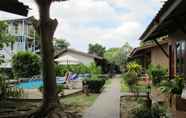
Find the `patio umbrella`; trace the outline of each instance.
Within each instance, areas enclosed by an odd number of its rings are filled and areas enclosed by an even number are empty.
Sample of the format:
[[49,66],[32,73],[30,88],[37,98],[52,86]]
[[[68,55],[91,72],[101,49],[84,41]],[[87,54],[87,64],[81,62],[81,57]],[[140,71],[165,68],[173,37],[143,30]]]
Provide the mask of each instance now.
[[70,64],[80,64],[81,62],[77,59],[69,55],[65,55],[65,56],[60,57],[54,60],[57,62],[57,63],[66,65],[67,63],[67,65]]

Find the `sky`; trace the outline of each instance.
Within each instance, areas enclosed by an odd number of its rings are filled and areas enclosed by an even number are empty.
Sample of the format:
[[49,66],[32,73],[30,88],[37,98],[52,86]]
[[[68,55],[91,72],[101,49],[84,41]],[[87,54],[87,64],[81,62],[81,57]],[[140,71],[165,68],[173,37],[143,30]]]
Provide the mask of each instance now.
[[[51,9],[51,18],[56,18],[58,21],[58,26],[54,36],[60,39],[62,38],[68,41],[72,45],[69,47],[84,51],[88,51],[88,43],[99,43],[107,48],[120,47],[127,42],[133,47],[139,46],[139,41],[138,39],[147,27],[150,22],[155,15],[161,7],[163,3],[161,1],[163,0],[70,0],[65,2],[56,2],[52,4]],[[33,1],[35,0],[19,0],[30,7],[31,9],[28,16],[33,16],[38,18],[38,10],[37,5]],[[19,18],[23,17],[3,12],[0,12],[0,20]]]

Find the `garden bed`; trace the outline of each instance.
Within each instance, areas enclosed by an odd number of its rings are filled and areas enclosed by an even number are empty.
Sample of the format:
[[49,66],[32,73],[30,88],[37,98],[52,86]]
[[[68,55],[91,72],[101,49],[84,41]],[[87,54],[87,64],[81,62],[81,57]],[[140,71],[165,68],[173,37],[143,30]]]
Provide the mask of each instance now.
[[[121,117],[119,118],[133,118],[134,113],[136,113],[136,111],[139,111],[139,108],[143,108],[141,107],[145,105],[146,98],[144,97],[121,97],[120,102],[120,111],[121,109],[120,113]],[[166,105],[157,104],[153,104],[152,106],[156,106],[155,105],[159,107],[158,109],[154,109],[156,107],[153,107],[151,108],[155,110],[151,110],[155,112],[152,112],[152,114],[155,114],[153,118],[162,118],[166,117],[168,118],[172,115],[168,110]],[[141,116],[143,116],[143,118],[151,118],[149,117],[148,117],[147,113],[149,114],[149,112],[144,112],[142,114],[142,111],[140,115],[142,115],[138,117],[134,117],[137,118],[142,118]],[[162,117],[158,117],[157,114],[162,115]],[[148,109],[146,106],[147,110],[145,111],[149,110]],[[138,110],[135,109],[138,108]],[[144,108],[146,107],[142,107]]]
[[120,111],[121,118],[130,118],[130,113],[132,109],[137,108],[140,104],[141,103],[144,101],[144,98],[129,97],[121,97],[120,102],[120,107],[121,113]]

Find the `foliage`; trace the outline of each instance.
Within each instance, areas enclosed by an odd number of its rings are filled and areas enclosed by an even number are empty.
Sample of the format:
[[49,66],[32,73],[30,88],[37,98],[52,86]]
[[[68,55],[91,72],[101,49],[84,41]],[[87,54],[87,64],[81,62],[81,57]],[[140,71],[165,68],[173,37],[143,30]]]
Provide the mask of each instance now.
[[135,90],[135,88],[137,84],[137,77],[138,79],[137,74],[136,72],[126,72],[128,73],[124,74],[124,78],[123,76],[124,81],[128,86],[130,90],[130,91],[134,92]]
[[10,79],[14,79],[14,75],[12,69],[10,68],[1,68],[0,71],[2,75],[6,80]]
[[[59,85],[57,85],[57,94],[62,93],[63,93],[65,88],[63,84]],[[42,92],[44,88],[45,87],[41,86],[38,88],[40,92]]]
[[77,74],[82,74],[89,73],[90,72],[88,67],[82,64],[77,64],[79,65],[56,65],[56,75],[59,76],[65,76],[65,73],[69,71]]
[[15,37],[11,35],[8,33],[7,32],[8,28],[8,24],[6,22],[2,21],[0,21],[0,40],[1,44],[0,42],[0,48],[3,48],[4,46],[8,46],[9,44],[14,42],[15,41]]
[[162,107],[161,107],[157,104],[153,104],[151,109],[148,108],[144,106],[139,106],[141,107],[136,108],[133,110],[132,110],[131,114],[132,118],[161,118],[162,117],[167,118],[166,110]]
[[[9,34],[11,33],[7,33],[8,29],[8,24],[6,22],[2,21],[0,21],[0,49],[1,49],[5,46],[9,46],[9,45],[14,43],[15,39],[15,37],[11,35]],[[0,63],[4,62],[3,57],[3,55],[0,55]]]
[[111,48],[107,50],[106,50],[104,54],[104,58],[108,60],[109,62],[114,63],[115,63],[115,62],[114,58],[115,60],[114,56],[116,56],[116,55],[120,49],[121,48]]
[[[5,78],[6,78],[4,73],[1,69],[0,80],[0,99],[2,99],[10,96],[12,97],[21,96],[21,92],[22,93],[20,89],[14,88],[10,88],[6,82],[5,83]],[[2,21],[0,21],[0,49],[1,49],[5,46],[9,46],[9,45],[14,43],[15,39],[15,37],[11,35],[8,32],[7,34],[8,28],[8,24],[6,22]],[[4,62],[3,55],[0,55],[0,64]]]
[[130,91],[137,93],[135,92],[144,92],[142,93],[146,92],[144,93],[148,92],[148,89],[146,85],[138,84],[134,85],[134,89],[133,87],[131,91],[131,88],[130,89],[128,85],[124,80],[121,85],[121,91],[124,92],[132,92]]
[[140,67],[142,66],[135,62],[131,62],[127,64],[127,68],[128,72],[134,72],[139,73],[140,72],[142,67]]
[[182,91],[182,90],[184,87],[184,79],[180,77],[175,77],[175,78],[169,81],[170,80],[166,80],[164,81],[160,84],[160,88],[161,92],[166,93],[172,94],[181,95]]
[[148,70],[147,71],[149,75],[152,79],[153,84],[156,85],[160,83],[163,78],[167,73],[167,69],[164,68],[158,65],[158,66],[153,65],[149,65]]
[[13,71],[16,77],[33,77],[31,76],[36,75],[40,74],[40,60],[39,56],[30,52],[20,52],[16,53],[13,57],[12,60]]
[[9,97],[19,97],[23,95],[23,90],[21,89],[19,89],[15,87],[10,87],[9,85],[5,80],[3,76],[4,75],[0,75],[0,99],[5,99]]
[[102,57],[104,55],[105,51],[105,47],[102,46],[102,45],[95,43],[97,44],[89,44],[89,51],[87,51],[91,54],[96,54],[97,56],[101,56]]
[[105,79],[100,79],[96,77],[98,76],[92,76],[91,78],[83,80],[83,85],[87,85],[88,87],[89,92],[94,93],[100,93],[102,88],[103,88],[105,83]]
[[55,39],[54,46],[56,49],[65,49],[69,47],[70,45],[66,40],[62,39]]
[[88,67],[91,74],[93,75],[97,75],[102,73],[101,69],[102,68],[98,66],[94,63],[91,63]]
[[113,48],[109,49],[105,52],[104,57],[110,62],[120,67],[120,71],[121,69],[124,73],[125,69],[125,65],[127,64],[127,60],[131,50],[132,50],[132,47],[128,44],[130,43],[126,43],[120,48]]
[[92,63],[88,66],[82,64],[72,65],[56,65],[56,75],[59,76],[65,76],[65,73],[70,71],[70,72],[78,74],[82,74],[91,73],[92,75],[96,75],[101,74],[101,67],[98,66],[98,68],[95,63]]

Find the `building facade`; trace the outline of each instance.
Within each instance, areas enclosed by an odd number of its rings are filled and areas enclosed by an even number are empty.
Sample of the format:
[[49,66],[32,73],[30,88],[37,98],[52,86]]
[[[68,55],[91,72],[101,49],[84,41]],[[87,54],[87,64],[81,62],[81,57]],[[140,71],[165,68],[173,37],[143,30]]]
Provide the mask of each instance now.
[[[147,69],[149,65],[152,65],[161,66],[167,69],[169,69],[169,59],[163,52],[160,47],[159,47],[154,43],[149,43],[151,44],[147,43],[148,44],[144,43],[144,45],[140,47],[138,47],[134,49],[133,50],[130,55],[129,60],[135,60],[139,63],[141,64],[144,69]],[[169,41],[166,37],[166,39],[159,41],[158,41],[162,48],[168,53],[168,45]]]
[[4,21],[8,24],[8,33],[13,36],[15,37],[15,42],[10,44],[9,46],[6,46],[0,50],[0,54],[4,57],[5,63],[4,63],[0,66],[5,67],[11,67],[11,60],[13,55],[19,51],[28,51],[35,52],[39,51],[39,43],[37,39],[36,33],[33,26],[31,22],[31,16],[30,18],[18,19],[8,20]]
[[104,60],[102,59],[104,58],[90,54],[83,52],[73,49],[64,49],[66,50],[62,50],[59,54],[57,54],[55,58],[55,62],[58,64],[64,65],[79,64],[89,65],[94,62],[96,62],[100,60]]

